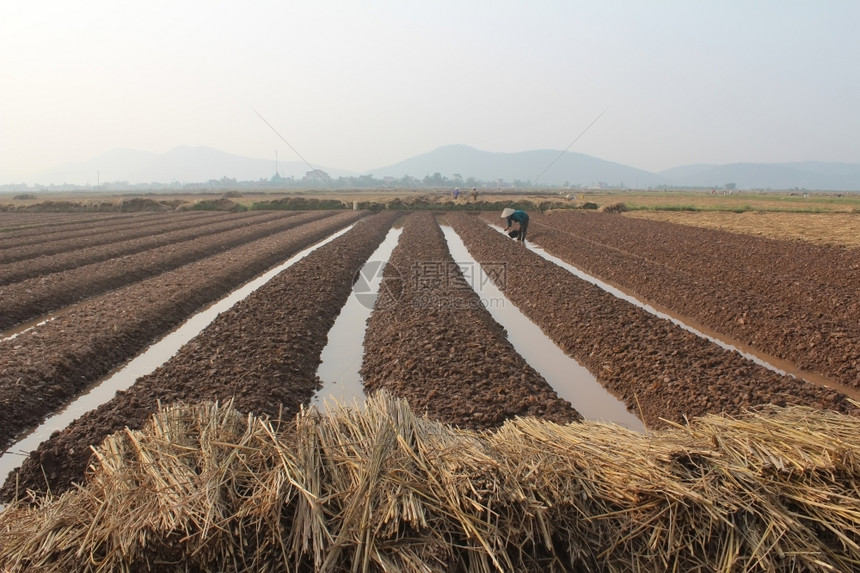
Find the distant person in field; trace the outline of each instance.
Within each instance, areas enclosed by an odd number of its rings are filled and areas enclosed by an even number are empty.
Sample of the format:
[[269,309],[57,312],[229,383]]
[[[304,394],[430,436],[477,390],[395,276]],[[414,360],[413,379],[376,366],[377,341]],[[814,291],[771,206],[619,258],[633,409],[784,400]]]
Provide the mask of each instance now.
[[529,220],[529,216],[525,211],[519,210],[515,210],[511,208],[505,208],[500,216],[506,220],[506,224],[505,231],[508,232],[513,226],[514,221],[518,224],[518,228],[510,232],[509,236],[521,242],[525,243]]
[[459,188],[454,188],[453,193],[453,197],[456,201],[458,198],[460,193]]
[[478,197],[478,192],[476,188],[474,186],[471,191],[471,197],[473,201],[476,201]]

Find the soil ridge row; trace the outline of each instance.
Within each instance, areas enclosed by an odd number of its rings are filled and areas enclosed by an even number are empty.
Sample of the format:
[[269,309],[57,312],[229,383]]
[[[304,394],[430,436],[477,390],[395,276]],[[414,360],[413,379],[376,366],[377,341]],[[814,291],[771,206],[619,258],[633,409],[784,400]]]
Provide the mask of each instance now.
[[394,395],[405,398],[412,408],[442,422],[473,429],[495,428],[514,416],[535,416],[561,423],[582,420],[581,415],[565,400],[561,399],[543,377],[518,354],[508,340],[504,328],[493,319],[452,258],[439,225],[429,212],[415,212],[407,217],[400,239],[385,268],[382,288],[368,323],[365,339],[365,354],[360,372],[368,393],[383,389]]
[[490,228],[483,219],[465,214],[452,214],[448,219],[477,261],[484,263],[504,261],[507,265],[506,283],[503,289],[507,297],[563,350],[587,368],[605,388],[623,400],[631,411],[637,412],[648,427],[654,429],[666,427],[668,422],[683,423],[685,419],[712,413],[740,414],[751,408],[766,404],[811,406],[844,412],[855,411],[843,394],[776,373],[654,315],[585,281]]
[[[40,445],[16,473],[21,487],[44,493],[46,484],[56,494],[68,489],[74,481],[81,481],[90,456],[89,445],[100,443],[106,436],[125,427],[138,429],[162,403],[233,400],[235,409],[260,415],[290,419],[310,401],[319,383],[316,373],[329,331],[352,290],[354,276],[383,239],[398,213],[388,211],[374,215],[343,213],[333,218],[342,224],[363,217],[349,232],[318,248],[279,274],[217,318],[173,357],[152,373],[139,378],[131,388],[84,415]],[[14,497],[16,474],[8,477],[2,492],[3,499]],[[323,220],[315,224],[315,228],[331,230]]]
[[[860,388],[860,252],[856,271],[837,266],[829,266],[833,259],[844,259],[848,254],[840,249],[816,246],[804,257],[815,256],[825,263],[815,275],[803,276],[802,270],[787,271],[779,269],[797,258],[797,244],[753,237],[736,237],[729,248],[723,233],[705,229],[698,233],[724,245],[698,264],[699,273],[691,272],[696,263],[681,263],[698,257],[701,251],[689,251],[684,245],[688,227],[674,225],[658,232],[648,230],[649,224],[638,222],[632,231],[627,218],[609,215],[596,216],[602,223],[598,230],[588,230],[589,241],[577,241],[577,228],[596,224],[584,223],[589,217],[554,214],[550,217],[536,216],[539,225],[533,235],[539,245],[552,254],[611,284],[617,285],[644,300],[653,302],[751,347],[795,364],[799,369],[815,372],[849,387]],[[647,257],[627,256],[603,245],[614,241],[615,234],[635,236],[639,252],[650,252]],[[767,248],[770,261],[766,266],[759,257],[756,271],[738,260],[752,257],[760,248]],[[839,251],[828,258],[829,251]]]
[[82,266],[0,287],[0,330],[7,328],[93,296],[164,273],[190,263],[311,221],[331,216],[331,212],[314,211],[296,215],[290,214],[248,226],[242,226],[220,234],[204,236],[177,244],[170,244],[131,255]]
[[270,236],[92,299],[53,321],[24,333],[16,338],[0,342],[0,405],[4,412],[0,425],[0,447],[5,448],[16,435],[38,423],[51,412],[82,392],[96,381],[140,352],[148,345],[186,319],[189,315],[279,262],[366,214],[359,212],[341,212]]
[[201,225],[204,225],[236,217],[234,213],[200,212],[176,212],[176,214],[163,214],[160,218],[152,220],[141,220],[124,224],[118,229],[113,226],[105,226],[95,225],[91,227],[70,232],[53,232],[40,236],[41,241],[26,242],[22,241],[0,241],[0,263],[9,263],[32,258],[54,255],[69,251],[99,246]]

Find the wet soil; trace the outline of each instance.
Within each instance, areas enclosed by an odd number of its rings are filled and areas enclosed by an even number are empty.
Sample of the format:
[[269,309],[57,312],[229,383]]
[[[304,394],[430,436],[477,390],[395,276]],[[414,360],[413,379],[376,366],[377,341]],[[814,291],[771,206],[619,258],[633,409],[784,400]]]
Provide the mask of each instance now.
[[[56,494],[82,478],[91,445],[122,426],[138,427],[161,401],[235,398],[239,409],[288,418],[311,399],[318,384],[316,371],[327,334],[351,289],[353,276],[381,240],[395,215],[386,213],[362,220],[350,233],[318,249],[218,319],[161,368],[43,443],[20,470],[21,485],[43,491],[47,483]],[[477,261],[493,267],[505,295],[567,353],[585,366],[652,429],[707,413],[739,413],[761,404],[802,404],[857,414],[857,410],[838,392],[781,375],[663,320],[578,278],[487,226],[499,223],[497,212],[476,216],[459,212],[445,216]],[[627,227],[625,217],[565,212],[563,216],[534,214],[529,236],[554,254],[614,284],[627,283],[646,300],[662,299],[661,306],[681,310],[704,306],[703,316],[725,316],[740,326],[755,325],[759,340],[779,339],[793,323],[777,312],[796,313],[827,336],[820,338],[824,361],[851,372],[859,356],[849,344],[846,356],[830,341],[853,340],[848,319],[857,315],[857,274],[851,254],[820,252],[799,265],[789,262],[798,244],[763,246],[768,255],[761,260],[752,255],[761,245],[710,234],[692,243],[685,239],[688,227]],[[562,422],[580,418],[515,352],[449,256],[441,229],[429,213],[410,214],[388,267],[368,328],[362,373],[368,392],[382,387],[407,398],[415,410],[464,427],[491,428],[513,415],[535,415]],[[33,420],[47,414],[94,379],[82,369],[114,354],[129,358],[141,349],[137,332],[164,332],[163,320],[176,324],[193,311],[183,297],[192,290],[227,292],[223,285],[262,249],[271,260],[286,258],[298,233],[333,223],[327,219],[275,234],[269,238],[213,256],[88,301],[76,311],[0,345],[0,382],[1,422],[34,410]],[[809,308],[790,299],[812,288]],[[6,500],[14,493],[14,475],[2,490]],[[334,227],[363,216],[346,212]],[[718,283],[717,292],[702,289],[710,280]],[[804,361],[797,348],[788,358]],[[745,268],[736,259],[756,260]],[[697,266],[704,278],[696,281]]]
[[[45,416],[83,391],[96,381],[140,352],[148,345],[180,323],[192,313],[213,302],[234,288],[306,247],[365,215],[361,212],[346,211],[337,213],[329,212],[305,220],[305,224],[296,223],[293,228],[184,266],[180,268],[89,300],[52,321],[9,340],[0,341],[0,407],[4,413],[0,420],[0,447],[5,448],[21,432],[39,423]],[[294,220],[305,217],[299,214]]]
[[844,385],[860,389],[860,250],[778,240],[608,214],[577,212],[555,212],[533,217],[530,233],[536,242],[552,254],[612,284],[758,350],[795,364],[799,370],[810,371]]
[[367,393],[382,389],[406,399],[414,411],[426,413],[432,418],[461,427],[476,429],[494,428],[513,416],[536,416],[563,423],[582,419],[569,403],[560,398],[545,380],[514,350],[503,328],[494,321],[451,257],[443,233],[431,213],[419,212],[407,217],[399,242],[386,266],[376,306],[368,322],[361,373]]
[[[654,315],[577,277],[489,227],[483,219],[465,214],[451,214],[447,218],[474,257],[481,263],[504,265],[505,271],[502,288],[508,298],[568,354],[587,367],[605,387],[621,398],[652,429],[666,427],[667,421],[681,423],[687,418],[712,413],[738,414],[761,404],[799,404],[857,413],[844,394],[776,373]],[[545,239],[542,229],[533,236],[538,243]]]
[[291,419],[302,405],[309,403],[319,383],[316,372],[329,330],[350,293],[354,276],[382,240],[397,214],[385,212],[361,220],[346,234],[315,250],[222,314],[166,363],[151,374],[139,378],[133,386],[96,409],[84,415],[42,444],[7,481],[2,492],[3,500],[15,496],[16,479],[20,487],[44,492],[47,485],[54,494],[69,489],[73,481],[81,481],[90,456],[89,445],[124,427],[139,428],[158,405],[180,401],[215,400],[223,402],[231,400],[237,409],[259,415]]
[[[262,218],[242,219],[228,223],[232,228],[224,230],[223,224],[215,224],[216,232],[185,241],[164,244],[141,252],[75,267],[65,271],[47,274],[0,286],[0,299],[3,311],[0,315],[0,330],[43,315],[56,309],[125,285],[151,277],[238,246],[331,214],[323,210],[296,215],[292,213],[266,213]],[[14,267],[39,264],[37,259],[10,264]]]

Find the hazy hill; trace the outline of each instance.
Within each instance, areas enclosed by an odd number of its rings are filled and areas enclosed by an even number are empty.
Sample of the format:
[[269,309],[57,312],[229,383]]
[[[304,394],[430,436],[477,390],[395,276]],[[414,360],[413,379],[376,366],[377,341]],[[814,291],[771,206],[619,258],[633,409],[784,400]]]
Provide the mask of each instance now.
[[510,182],[516,180],[544,185],[595,185],[603,182],[613,186],[646,187],[662,184],[662,177],[646,171],[596,158],[580,153],[565,152],[561,154],[556,150],[538,150],[510,153],[504,153],[483,151],[464,145],[448,145],[371,172],[375,177],[390,176],[398,178],[408,175],[421,179],[438,172],[447,177],[459,174],[465,179],[470,177],[485,181],[500,179]]

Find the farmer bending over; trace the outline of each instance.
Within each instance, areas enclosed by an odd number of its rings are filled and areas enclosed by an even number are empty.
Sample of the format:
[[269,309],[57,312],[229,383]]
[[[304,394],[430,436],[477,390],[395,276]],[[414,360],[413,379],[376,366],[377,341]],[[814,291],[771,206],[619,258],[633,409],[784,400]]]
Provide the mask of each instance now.
[[514,222],[518,223],[518,229],[508,234],[513,238],[522,242],[525,243],[529,220],[529,215],[524,211],[520,210],[516,210],[509,208],[505,208],[500,216],[506,220],[507,225],[505,228],[506,233],[511,228]]

